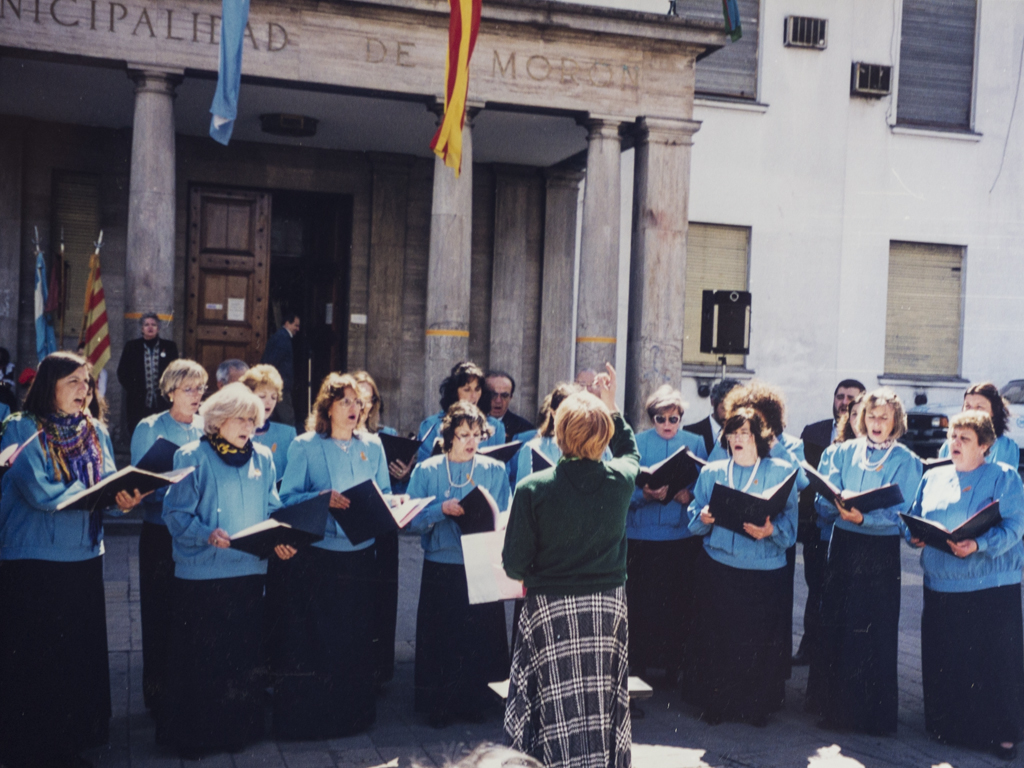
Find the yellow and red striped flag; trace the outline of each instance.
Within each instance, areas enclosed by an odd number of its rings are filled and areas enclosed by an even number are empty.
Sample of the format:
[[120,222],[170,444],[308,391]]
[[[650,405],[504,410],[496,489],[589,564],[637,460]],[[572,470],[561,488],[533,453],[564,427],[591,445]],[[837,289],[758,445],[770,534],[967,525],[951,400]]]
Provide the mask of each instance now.
[[445,101],[442,121],[431,143],[432,150],[445,161],[445,165],[454,169],[456,177],[460,175],[462,160],[462,131],[464,124],[469,78],[469,66],[479,30],[481,13],[481,0],[450,0],[450,16],[448,48],[445,67]]
[[110,359],[110,345],[109,328],[101,276],[99,256],[102,237],[102,231],[95,251],[91,257],[85,297],[85,315],[82,334],[82,341],[84,345],[84,355],[93,366],[94,375],[98,375],[99,372]]

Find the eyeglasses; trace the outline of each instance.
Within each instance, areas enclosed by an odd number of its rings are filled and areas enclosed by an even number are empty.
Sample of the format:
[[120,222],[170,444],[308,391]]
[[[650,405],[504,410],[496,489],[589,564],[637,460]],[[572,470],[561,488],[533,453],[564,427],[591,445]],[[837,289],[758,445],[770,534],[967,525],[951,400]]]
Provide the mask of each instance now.
[[506,392],[502,392],[500,393],[491,393],[491,398],[499,398],[503,400],[510,400],[513,394]]
[[657,415],[652,418],[656,424],[663,424],[667,422],[673,425],[677,424],[680,420],[680,416],[671,416]]
[[454,435],[454,439],[465,442],[471,441],[479,441],[483,439],[483,436],[478,432],[473,433],[465,434],[458,434]]
[[343,398],[336,399],[335,402],[340,403],[343,407],[347,408],[355,406],[361,409],[364,405],[363,401],[359,399],[352,399],[348,397],[341,397]]
[[204,394],[208,388],[206,385],[201,387],[179,387],[178,389],[185,394],[189,396],[200,395]]

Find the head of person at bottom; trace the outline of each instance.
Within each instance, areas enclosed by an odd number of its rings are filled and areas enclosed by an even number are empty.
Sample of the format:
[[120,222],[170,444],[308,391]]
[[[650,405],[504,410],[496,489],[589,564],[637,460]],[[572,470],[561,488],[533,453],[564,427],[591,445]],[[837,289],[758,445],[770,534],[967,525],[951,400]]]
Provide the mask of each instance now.
[[879,388],[865,395],[863,406],[858,417],[857,432],[867,437],[869,445],[887,446],[905,434],[907,430],[907,418],[902,402],[896,393],[888,388]]
[[263,403],[264,418],[265,422],[269,420],[276,407],[283,395],[284,385],[282,377],[274,366],[267,364],[259,364],[247,370],[242,376],[239,381],[247,386]]
[[749,407],[739,407],[732,412],[722,427],[721,442],[735,463],[741,466],[752,466],[760,459],[767,458],[770,452],[772,435],[759,412]]
[[208,376],[207,371],[197,362],[187,359],[178,359],[171,362],[161,376],[159,384],[161,393],[170,404],[170,412],[173,418],[184,423],[190,423],[193,417],[198,411],[207,388]]
[[350,440],[359,426],[363,412],[364,404],[359,394],[358,384],[351,374],[330,373],[324,378],[306,424],[306,429],[322,436],[342,440]]
[[992,382],[985,382],[971,385],[965,393],[962,410],[977,410],[988,414],[991,418],[996,438],[1001,437],[1005,432],[1010,422],[1011,414],[1007,400],[1001,396],[997,387]]
[[55,418],[78,417],[87,409],[91,374],[91,366],[85,358],[71,352],[59,351],[46,356],[40,363],[34,379],[25,398],[23,410],[40,419],[49,420]]
[[441,411],[446,412],[452,404],[458,401],[466,401],[474,405],[478,404],[481,398],[485,379],[483,370],[477,365],[470,361],[461,361],[452,367],[449,376],[444,379],[439,387]]
[[971,472],[986,462],[986,456],[997,438],[992,420],[988,414],[980,410],[967,410],[954,415],[950,420],[947,436],[950,442],[950,456],[957,472]]
[[673,439],[678,433],[687,404],[683,400],[681,392],[667,384],[660,387],[646,400],[646,412],[653,425],[658,436],[667,441]]
[[485,416],[475,405],[466,401],[457,401],[448,408],[441,424],[442,450],[451,462],[464,462],[472,460],[481,441],[485,440],[493,434],[493,428],[489,425]]
[[587,391],[583,391],[567,396],[555,413],[555,436],[557,444],[564,457],[596,461],[600,459],[614,434],[614,423],[609,409],[599,398]]
[[250,448],[252,435],[264,424],[264,407],[259,398],[245,385],[237,381],[225,386],[205,401],[199,411],[204,420],[204,434],[218,452],[224,455]]

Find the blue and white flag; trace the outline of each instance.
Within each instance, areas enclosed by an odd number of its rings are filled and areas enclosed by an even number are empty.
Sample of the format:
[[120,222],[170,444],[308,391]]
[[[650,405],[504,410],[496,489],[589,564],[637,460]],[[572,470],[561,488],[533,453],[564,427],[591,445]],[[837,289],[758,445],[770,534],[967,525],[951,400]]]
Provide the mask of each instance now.
[[217,87],[210,110],[212,116],[209,133],[212,138],[225,146],[229,143],[237,113],[244,38],[248,22],[250,0],[222,0],[222,14],[219,56],[219,71]]
[[45,310],[48,294],[48,285],[45,261],[43,253],[37,250],[35,277],[34,306],[37,360],[41,360],[58,349],[54,330],[50,316]]

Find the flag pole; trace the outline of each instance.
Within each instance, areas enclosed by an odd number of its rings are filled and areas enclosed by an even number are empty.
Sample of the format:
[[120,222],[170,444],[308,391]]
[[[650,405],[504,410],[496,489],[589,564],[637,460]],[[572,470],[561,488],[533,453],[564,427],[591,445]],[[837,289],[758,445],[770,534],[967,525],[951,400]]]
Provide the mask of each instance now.
[[62,225],[61,232],[58,265],[60,270],[61,280],[61,299],[59,308],[60,320],[59,324],[60,332],[59,336],[60,340],[60,349],[63,350],[65,341],[65,327],[67,288],[66,284],[67,268],[65,257],[64,230]]

